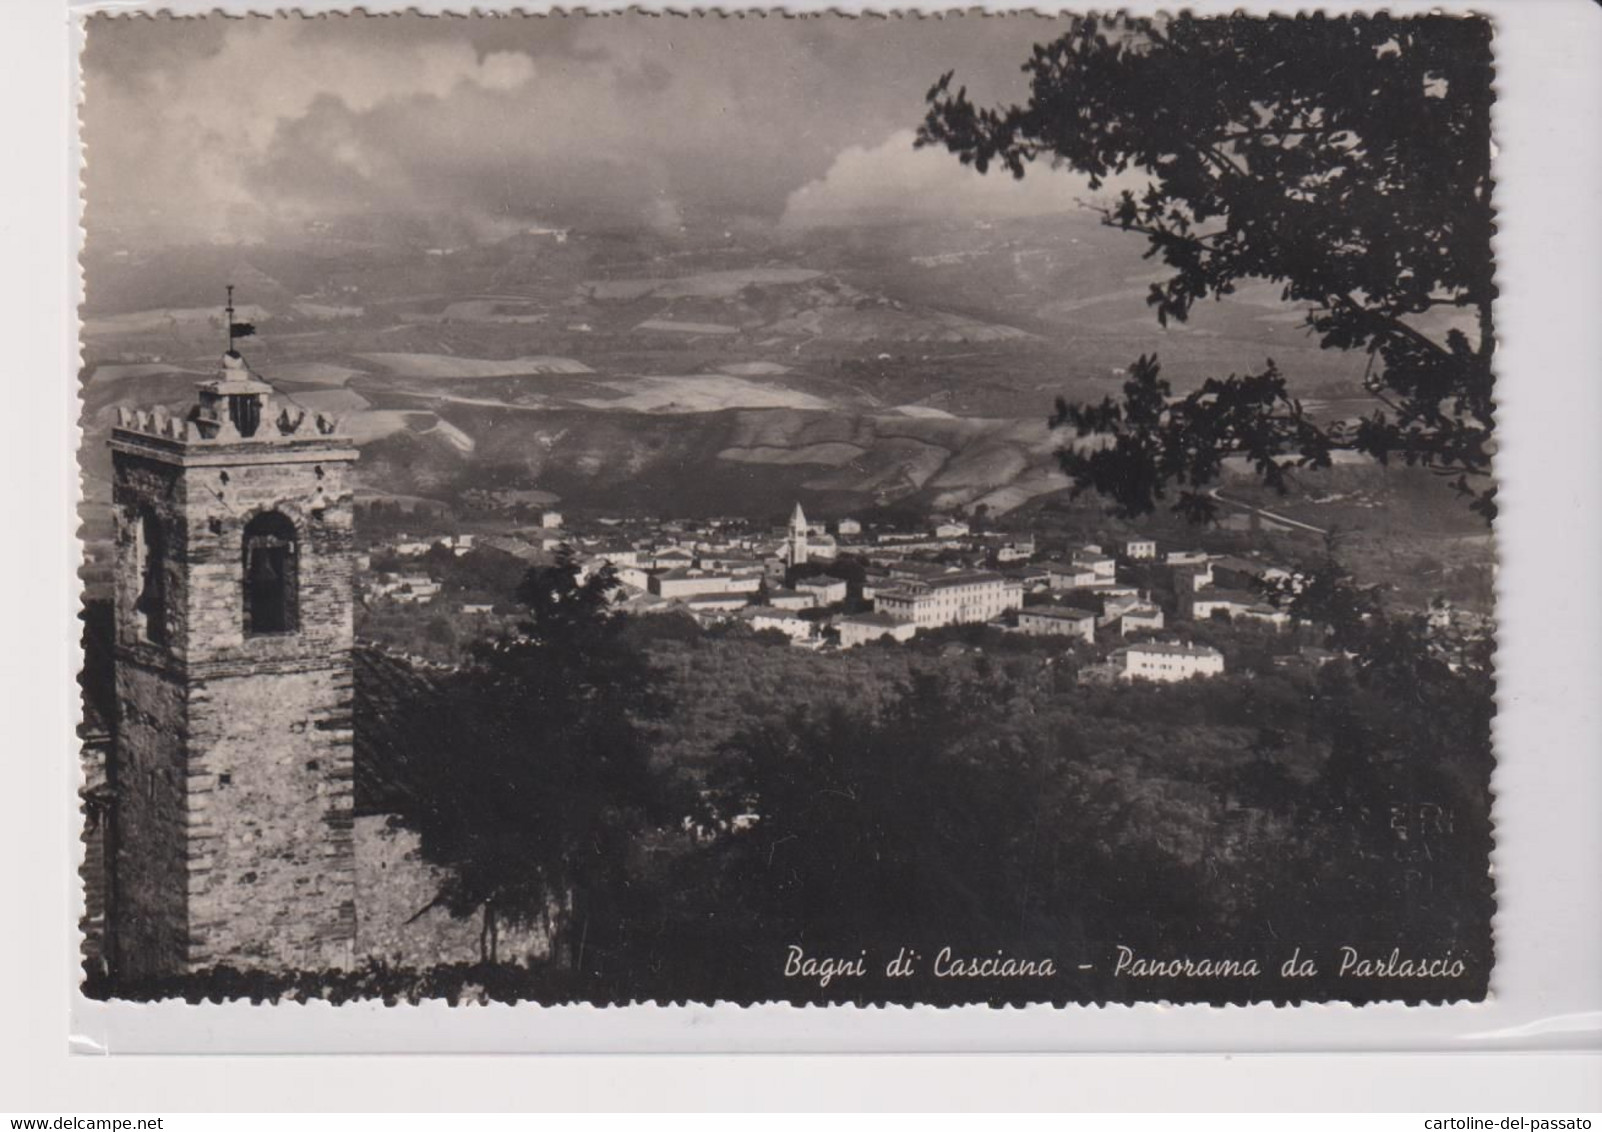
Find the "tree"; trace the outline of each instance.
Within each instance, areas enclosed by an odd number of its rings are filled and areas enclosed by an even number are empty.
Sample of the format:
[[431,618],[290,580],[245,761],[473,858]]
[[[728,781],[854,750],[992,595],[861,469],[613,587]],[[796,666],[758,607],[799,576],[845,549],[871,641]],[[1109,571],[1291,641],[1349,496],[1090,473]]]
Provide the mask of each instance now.
[[731,906],[720,911],[748,920],[776,946],[803,939],[824,948],[856,941],[980,948],[1048,946],[1108,934],[1113,923],[1136,932],[1202,923],[1206,910],[1188,866],[1152,837],[1149,805],[1170,807],[1161,790],[1142,800],[1123,783],[1093,785],[1069,749],[1097,728],[1078,717],[1041,714],[1039,666],[994,664],[981,657],[969,673],[917,671],[876,711],[854,710],[840,703],[805,708],[743,730],[730,740],[712,789],[717,812],[754,814],[752,825],[717,844],[730,873]]
[[1077,489],[1108,494],[1125,516],[1149,513],[1174,485],[1177,510],[1193,518],[1210,518],[1216,506],[1203,489],[1218,478],[1224,457],[1244,454],[1267,484],[1283,491],[1291,469],[1327,467],[1335,450],[1354,451],[1443,474],[1487,520],[1495,513],[1490,473],[1492,394],[1491,25],[1474,17],[1196,17],[1079,17],[1059,40],[1036,47],[1026,65],[1032,94],[1026,106],[977,109],[948,72],[932,87],[918,145],[943,145],[981,173],[998,164],[1019,178],[1039,159],[1073,167],[1098,190],[1110,176],[1145,177],[1145,188],[1124,190],[1103,212],[1104,224],[1142,234],[1172,275],[1147,296],[1161,323],[1186,319],[1197,300],[1227,296],[1247,278],[1279,282],[1284,300],[1305,306],[1307,325],[1325,348],[1363,350],[1370,356],[1364,386],[1378,406],[1360,420],[1328,423],[1313,419],[1271,359],[1259,373],[1210,378],[1191,394],[1176,397],[1151,356],[1134,363],[1121,400],[1092,405],[1060,402],[1052,425],[1111,438],[1105,447],[1061,454]]
[[982,919],[984,887],[973,883],[972,870],[984,864],[987,829],[976,804],[980,785],[996,778],[952,754],[984,709],[988,691],[924,677],[900,691],[883,719],[836,703],[817,710],[801,709],[747,728],[729,742],[714,788],[720,813],[755,812],[755,827],[726,841],[738,883],[755,919],[778,939],[841,938],[865,924],[888,934],[931,932],[943,925],[972,925]]
[[651,768],[639,723],[664,711],[648,661],[623,636],[625,619],[609,609],[617,579],[608,566],[583,580],[571,551],[563,550],[553,565],[530,568],[515,594],[526,615],[510,634],[473,645],[466,665],[448,680],[430,725],[436,730],[414,799],[400,819],[420,832],[423,856],[444,868],[447,877],[435,902],[459,917],[483,914],[482,958],[495,960],[499,926],[504,922],[527,923],[566,908],[570,954],[577,959],[592,907],[623,881],[629,853],[639,833],[668,812],[668,797]]

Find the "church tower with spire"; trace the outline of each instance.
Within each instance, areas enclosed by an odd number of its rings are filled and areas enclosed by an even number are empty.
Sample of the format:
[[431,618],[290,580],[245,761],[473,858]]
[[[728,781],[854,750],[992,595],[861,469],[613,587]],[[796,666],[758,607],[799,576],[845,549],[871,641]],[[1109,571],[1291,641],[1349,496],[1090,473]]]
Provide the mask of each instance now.
[[356,921],[353,833],[352,624],[353,512],[348,475],[357,447],[330,419],[283,404],[236,350],[230,300],[230,344],[215,378],[199,385],[197,403],[183,415],[121,409],[112,433],[117,717],[113,761],[115,841],[110,943],[117,972],[131,978],[178,974],[218,965],[264,970],[347,968],[353,961]]
[[793,568],[809,562],[810,550],[808,540],[809,526],[800,503],[797,501],[789,521],[785,546],[785,559],[786,565]]

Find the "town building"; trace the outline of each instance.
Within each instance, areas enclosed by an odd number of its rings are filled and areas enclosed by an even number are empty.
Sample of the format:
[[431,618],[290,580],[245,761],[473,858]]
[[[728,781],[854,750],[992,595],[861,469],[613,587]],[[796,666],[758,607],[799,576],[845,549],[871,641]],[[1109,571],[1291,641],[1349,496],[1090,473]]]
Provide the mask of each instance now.
[[1099,547],[1088,546],[1072,553],[1071,558],[1071,565],[1079,571],[1089,570],[1094,576],[1094,581],[1106,582],[1116,580],[1116,560],[1102,553]]
[[1033,565],[1013,565],[999,571],[1003,576],[1020,585],[1025,593],[1044,592],[1050,588],[1050,572],[1046,567]]
[[651,553],[651,568],[659,570],[669,570],[692,567],[696,562],[694,552],[675,545],[656,549]]
[[1192,620],[1206,620],[1216,616],[1224,616],[1234,620],[1247,620],[1270,624],[1279,629],[1287,627],[1292,620],[1288,612],[1275,607],[1256,594],[1229,590],[1208,589],[1182,596],[1181,607]]
[[1232,614],[1233,620],[1266,624],[1278,630],[1287,629],[1295,620],[1289,612],[1275,607],[1266,602],[1256,604]]
[[1093,567],[1071,563],[1051,562],[1045,565],[1050,590],[1059,591],[1092,587],[1103,580]]
[[769,590],[767,604],[773,608],[791,611],[814,608],[817,604],[817,594],[809,592],[804,593],[800,591],[783,587],[776,587]]
[[1204,561],[1200,563],[1185,563],[1174,566],[1171,571],[1172,584],[1175,593],[1183,599],[1186,594],[1198,592],[1213,585],[1213,579],[1211,563]]
[[1147,595],[1133,587],[1116,586],[1096,593],[1097,600],[1092,607],[1099,610],[1098,625],[1106,625],[1115,621],[1130,608],[1148,606]]
[[533,561],[540,557],[539,550],[521,537],[508,535],[506,536],[488,536],[479,540],[479,545],[516,557],[524,561]]
[[1290,571],[1261,561],[1233,556],[1224,556],[1211,561],[1214,584],[1227,588],[1246,590],[1258,590],[1262,587],[1291,577]]
[[741,610],[749,603],[743,594],[722,594],[712,593],[689,596],[679,600],[684,608],[693,614],[726,614]]
[[725,572],[735,575],[760,575],[764,569],[760,559],[744,551],[728,549],[715,550],[710,548],[697,555],[696,566],[709,571]]
[[1155,540],[1147,539],[1129,539],[1124,542],[1123,547],[1124,556],[1131,561],[1147,561],[1154,560],[1157,555],[1157,544]]
[[[627,543],[609,542],[601,545],[593,552],[596,558],[615,567],[642,566],[642,552],[637,548]],[[645,561],[650,562],[650,555],[645,555]]]
[[861,524],[858,520],[851,518],[843,518],[837,523],[836,530],[837,535],[841,537],[848,537],[860,535],[862,528]]
[[1193,678],[1220,675],[1224,670],[1224,656],[1211,646],[1151,642],[1126,646],[1114,651],[1110,659],[1119,678],[1127,680],[1144,680],[1158,682],[1179,682]]
[[1149,604],[1124,607],[1109,623],[1115,625],[1120,636],[1126,636],[1131,632],[1150,632],[1159,631],[1164,628],[1164,613],[1158,606]]
[[890,561],[886,567],[890,580],[926,580],[956,571],[939,563],[903,558],[897,558]]
[[649,571],[634,565],[622,565],[614,567],[614,573],[620,583],[624,586],[636,590],[645,590],[649,589],[651,575]]
[[864,568],[860,591],[862,599],[866,602],[872,602],[878,593],[884,590],[898,588],[899,580],[893,577],[888,567],[869,563]]
[[995,561],[999,564],[1008,564],[1026,561],[1033,557],[1037,549],[1037,544],[1032,534],[1003,542],[995,551]]
[[563,525],[563,516],[559,511],[551,510],[546,510],[541,515],[540,521],[541,527],[548,530],[561,528]]
[[725,572],[706,571],[696,568],[679,568],[652,574],[649,579],[649,592],[664,598],[678,600],[699,596],[722,595],[753,595],[760,589],[762,582],[761,576],[738,576]]
[[414,573],[382,578],[373,588],[375,593],[401,603],[425,603],[431,601],[441,591],[441,584],[428,575]]
[[829,562],[837,559],[839,552],[839,546],[834,536],[815,529],[808,533],[807,546],[808,561],[817,562]]
[[657,595],[642,591],[633,593],[619,593],[614,606],[617,610],[630,614],[647,615],[651,614],[681,612],[683,608],[679,603],[662,598]]
[[1088,643],[1094,643],[1097,617],[1093,612],[1067,607],[1045,606],[1023,608],[1018,614],[1018,629],[1025,634],[1041,636],[1066,636],[1076,638]]
[[794,587],[797,593],[812,596],[815,605],[820,607],[845,602],[849,587],[846,580],[827,575],[814,575],[796,581]]
[[839,644],[842,649],[855,647],[878,639],[889,639],[901,642],[911,641],[918,628],[913,622],[899,619],[883,612],[872,612],[849,615],[835,619],[833,624],[839,635]]
[[904,582],[898,589],[879,592],[875,598],[876,609],[899,620],[911,622],[920,628],[931,628],[955,624],[987,622],[1022,606],[1022,586],[999,574],[987,572],[946,574],[922,580]]
[[793,641],[809,640],[815,633],[815,624],[794,612],[767,606],[751,606],[740,611],[739,615],[755,632],[776,631],[782,633]]

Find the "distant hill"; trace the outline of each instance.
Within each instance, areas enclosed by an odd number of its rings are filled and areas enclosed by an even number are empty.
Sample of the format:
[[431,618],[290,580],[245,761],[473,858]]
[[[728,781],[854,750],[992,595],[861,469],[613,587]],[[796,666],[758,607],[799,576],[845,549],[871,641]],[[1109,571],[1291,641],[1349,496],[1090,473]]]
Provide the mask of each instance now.
[[223,349],[222,286],[230,281],[259,334],[245,345],[252,363],[288,397],[343,417],[364,448],[360,477],[375,489],[444,499],[489,482],[639,510],[735,510],[798,493],[846,507],[948,508],[983,502],[999,513],[1062,490],[1044,423],[1057,396],[1093,401],[1117,392],[1134,357],[1156,351],[1176,388],[1275,359],[1316,410],[1337,417],[1361,407],[1362,358],[1319,349],[1298,326],[1301,315],[1265,283],[1199,308],[1189,324],[1160,329],[1145,300],[1159,274],[1139,237],[1105,228],[1090,213],[990,223],[910,223],[735,237],[719,229],[675,239],[628,231],[529,232],[497,243],[477,244],[448,225],[327,224],[264,245],[137,250],[94,243],[86,253],[85,469],[104,477],[102,438],[117,403],[184,405]]
[[971,420],[775,409],[664,415],[575,410],[548,411],[531,418],[511,411],[460,405],[441,410],[444,421],[476,441],[470,454],[431,431],[411,427],[394,431],[365,445],[359,476],[392,492],[448,498],[475,488],[541,487],[577,505],[649,513],[762,513],[798,495],[835,500],[843,510],[860,510],[889,505],[940,510],[986,501],[998,512],[1067,484],[1055,473],[1052,438],[1043,421]]

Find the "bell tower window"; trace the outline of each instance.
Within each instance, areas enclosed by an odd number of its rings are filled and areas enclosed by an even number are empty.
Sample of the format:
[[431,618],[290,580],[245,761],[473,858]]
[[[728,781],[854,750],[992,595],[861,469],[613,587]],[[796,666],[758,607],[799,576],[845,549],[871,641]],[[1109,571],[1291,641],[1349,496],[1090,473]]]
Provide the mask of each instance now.
[[135,530],[136,575],[139,588],[134,605],[135,617],[140,636],[144,641],[155,644],[167,643],[166,577],[165,546],[160,522],[151,510],[141,510]]
[[279,512],[268,512],[257,516],[245,528],[243,544],[244,598],[244,631],[247,636],[288,633],[298,629],[298,540],[293,522]]

